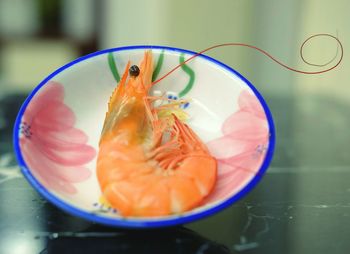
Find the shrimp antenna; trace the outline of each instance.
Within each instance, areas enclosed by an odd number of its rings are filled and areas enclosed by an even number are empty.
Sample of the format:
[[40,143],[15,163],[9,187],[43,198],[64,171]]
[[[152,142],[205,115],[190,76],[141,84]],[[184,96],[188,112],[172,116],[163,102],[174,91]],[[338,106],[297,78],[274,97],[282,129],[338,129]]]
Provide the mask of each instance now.
[[[340,57],[336,64],[326,69],[319,71],[306,71],[293,68],[284,63],[277,59],[266,51],[262,49],[255,46],[243,43],[227,43],[215,45],[207,48],[193,55],[183,62],[176,66],[164,75],[158,79],[152,82],[152,86],[158,83],[179,68],[203,53],[211,50],[216,48],[228,46],[238,46],[247,47],[258,51],[266,56],[275,62],[279,65],[291,71],[304,74],[319,74],[327,72],[332,70],[336,68],[341,62],[343,58],[343,46],[341,42],[337,37],[330,34],[320,33],[321,34],[316,34],[309,37],[301,44],[300,49],[300,56],[303,62],[308,65],[320,67],[326,66],[334,60],[338,54],[338,49],[340,46]],[[306,60],[303,54],[303,49],[306,44],[312,39],[316,37],[322,37],[320,36],[332,38],[336,41],[338,45],[336,54],[334,58],[324,64],[315,64],[310,62]]]

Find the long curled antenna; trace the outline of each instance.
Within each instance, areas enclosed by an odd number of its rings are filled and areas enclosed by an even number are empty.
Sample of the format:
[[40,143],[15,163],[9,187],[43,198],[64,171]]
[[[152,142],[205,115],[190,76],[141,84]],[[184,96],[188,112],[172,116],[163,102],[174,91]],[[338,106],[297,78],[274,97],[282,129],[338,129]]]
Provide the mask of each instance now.
[[[320,67],[326,66],[334,60],[338,54],[338,49],[340,46],[340,57],[336,64],[326,69],[318,71],[306,71],[293,68],[282,62],[274,57],[266,51],[255,46],[243,43],[227,43],[215,45],[205,49],[191,56],[187,60],[176,66],[164,75],[158,79],[152,82],[152,86],[158,83],[179,68],[198,56],[203,54],[203,53],[211,50],[216,48],[230,46],[238,46],[247,47],[258,51],[266,56],[278,64],[287,69],[294,72],[305,74],[319,74],[327,72],[332,70],[336,68],[341,62],[343,58],[344,53],[343,46],[339,39],[331,34],[321,33],[320,34],[316,34],[309,37],[301,44],[300,49],[300,56],[303,62],[308,65]],[[320,36],[332,38],[336,41],[338,45],[336,54],[334,58],[324,64],[317,64],[311,63],[305,59],[303,53],[303,49],[306,44],[312,39],[316,37],[322,37]]]

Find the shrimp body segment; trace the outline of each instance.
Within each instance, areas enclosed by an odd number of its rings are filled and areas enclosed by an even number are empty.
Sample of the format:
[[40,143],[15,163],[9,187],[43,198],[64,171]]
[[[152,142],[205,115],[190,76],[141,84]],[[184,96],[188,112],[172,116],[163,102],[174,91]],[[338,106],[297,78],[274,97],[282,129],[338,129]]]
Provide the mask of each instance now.
[[[97,176],[102,192],[103,198],[123,216],[162,216],[181,213],[196,207],[212,190],[215,184],[217,171],[217,161],[211,156],[203,143],[193,131],[181,119],[176,113],[179,109],[178,104],[172,103],[156,107],[148,93],[152,85],[153,60],[151,51],[146,51],[140,66],[138,75],[127,74],[131,64],[128,64],[119,84],[111,96],[100,140],[97,164]],[[168,114],[163,113],[168,109]]]

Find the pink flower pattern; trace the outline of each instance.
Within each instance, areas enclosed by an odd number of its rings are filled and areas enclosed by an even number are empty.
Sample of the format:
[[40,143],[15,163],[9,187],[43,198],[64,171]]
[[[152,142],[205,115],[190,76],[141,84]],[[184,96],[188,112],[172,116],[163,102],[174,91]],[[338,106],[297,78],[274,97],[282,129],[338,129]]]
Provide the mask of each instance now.
[[239,110],[231,115],[224,123],[222,127],[223,136],[207,143],[207,145],[212,155],[215,156],[218,162],[218,176],[216,186],[214,191],[205,201],[205,203],[217,201],[228,196],[233,193],[239,191],[243,183],[245,183],[257,173],[265,156],[265,151],[267,147],[269,132],[265,112],[257,99],[246,90],[243,90],[239,96],[238,103]]
[[63,102],[64,98],[64,87],[57,82],[50,81],[41,88],[41,89],[33,98],[30,102],[26,110],[22,119],[21,129],[23,134],[20,139],[20,145],[25,162],[32,172],[46,188],[55,190],[61,193],[69,194],[73,194],[77,192],[74,183],[85,181],[91,176],[91,171],[83,166],[95,157],[96,153],[95,149],[87,144],[88,138],[84,132],[74,127],[76,120],[74,112]]

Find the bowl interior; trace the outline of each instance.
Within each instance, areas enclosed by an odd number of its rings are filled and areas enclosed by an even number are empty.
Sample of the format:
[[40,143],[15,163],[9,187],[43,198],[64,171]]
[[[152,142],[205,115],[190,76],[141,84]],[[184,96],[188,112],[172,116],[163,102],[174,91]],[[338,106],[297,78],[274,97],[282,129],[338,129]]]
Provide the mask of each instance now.
[[[80,59],[63,67],[52,74],[39,85],[28,98],[20,112],[15,131],[15,142],[18,157],[24,173],[32,184],[45,196],[57,205],[71,212],[93,220],[100,217],[104,223],[121,220],[130,222],[131,227],[133,222],[178,221],[179,217],[196,218],[222,207],[233,201],[249,189],[265,170],[271,158],[273,146],[273,129],[271,116],[264,101],[254,88],[241,76],[229,68],[207,57],[199,56],[154,86],[153,95],[163,95],[173,99],[189,99],[188,103],[182,106],[190,116],[188,123],[208,147],[218,162],[218,178],[213,193],[207,197],[199,207],[181,215],[175,215],[158,218],[121,218],[117,211],[100,202],[100,190],[95,173],[99,139],[109,98],[128,61],[138,65],[145,51],[144,47],[130,48],[107,50]],[[157,79],[193,53],[176,49],[152,47],[152,51],[157,69],[154,74]]]

